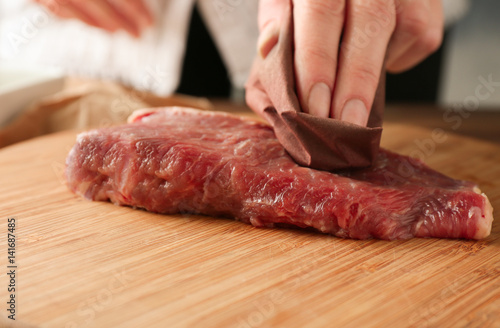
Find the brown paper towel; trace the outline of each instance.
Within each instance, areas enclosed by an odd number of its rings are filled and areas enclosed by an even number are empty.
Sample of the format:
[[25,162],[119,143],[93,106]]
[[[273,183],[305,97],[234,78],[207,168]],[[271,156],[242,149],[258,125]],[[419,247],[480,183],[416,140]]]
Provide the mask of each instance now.
[[250,76],[246,86],[246,101],[252,109],[267,120],[274,128],[276,136],[295,161],[301,165],[324,170],[333,170],[357,167],[365,167],[372,164],[378,152],[382,130],[381,125],[385,99],[385,72],[381,73],[381,78],[369,119],[367,128],[330,118],[320,118],[302,112],[299,103],[295,90],[293,63],[293,19],[290,5],[286,13],[284,23],[281,27],[278,43],[269,53],[265,59],[259,58],[254,62]]

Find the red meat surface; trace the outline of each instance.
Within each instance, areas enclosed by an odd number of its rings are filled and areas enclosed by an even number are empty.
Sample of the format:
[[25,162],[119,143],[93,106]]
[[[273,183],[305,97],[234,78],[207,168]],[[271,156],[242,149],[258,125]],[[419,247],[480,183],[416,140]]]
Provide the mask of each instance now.
[[299,166],[291,159],[267,125],[227,114],[182,108],[167,108],[156,110],[144,110],[133,115],[129,124],[96,130],[80,134],[67,159],[66,175],[69,188],[74,192],[88,199],[136,207],[159,213],[196,213],[214,216],[226,216],[258,227],[291,226],[314,229],[341,237],[363,239],[374,237],[387,240],[417,237],[461,238],[480,239],[489,235],[492,223],[492,208],[487,198],[473,183],[451,179],[431,169],[419,161],[384,150],[380,151],[375,165],[369,168],[332,173]]

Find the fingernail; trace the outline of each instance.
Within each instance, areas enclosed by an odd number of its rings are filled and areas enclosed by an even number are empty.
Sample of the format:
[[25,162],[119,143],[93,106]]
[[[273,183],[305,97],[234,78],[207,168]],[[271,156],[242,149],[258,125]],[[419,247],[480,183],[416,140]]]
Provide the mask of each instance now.
[[258,39],[257,46],[258,52],[261,57],[265,59],[269,53],[274,47],[277,43],[279,38],[279,29],[277,24],[275,21],[271,21],[264,27],[260,34]]
[[366,126],[368,119],[368,111],[363,101],[358,99],[354,99],[348,101],[345,105],[342,111],[341,118],[342,121],[348,122],[362,126]]
[[321,117],[328,117],[329,112],[330,108],[331,98],[331,92],[329,87],[325,83],[321,82],[315,84],[311,89],[309,94],[308,103],[308,111],[310,115]]

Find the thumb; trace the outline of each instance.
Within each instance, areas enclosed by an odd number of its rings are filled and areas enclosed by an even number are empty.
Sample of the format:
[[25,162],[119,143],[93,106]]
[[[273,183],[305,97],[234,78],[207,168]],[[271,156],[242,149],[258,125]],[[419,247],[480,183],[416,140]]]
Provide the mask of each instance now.
[[258,17],[258,22],[260,33],[257,44],[257,48],[259,55],[264,59],[274,47],[278,41],[280,25],[283,13],[287,5],[289,0],[261,0],[259,4]]

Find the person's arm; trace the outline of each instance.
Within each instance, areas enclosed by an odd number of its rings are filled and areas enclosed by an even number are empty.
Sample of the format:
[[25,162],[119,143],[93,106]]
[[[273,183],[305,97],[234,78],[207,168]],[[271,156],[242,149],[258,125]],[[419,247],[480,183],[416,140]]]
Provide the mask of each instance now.
[[[387,53],[386,66],[389,72],[400,72],[413,67],[437,49],[442,42],[443,28],[442,4],[439,0],[293,0],[294,31],[294,63],[298,97],[303,110],[317,116],[334,118],[361,125],[366,125],[384,61]],[[276,42],[282,11],[289,0],[260,0],[259,11],[259,52],[264,58]]]
[[34,0],[45,6],[58,16],[64,18],[76,18],[90,25],[112,32],[122,29],[134,36],[138,38],[142,29],[152,24],[154,19],[142,0],[66,0],[62,1],[58,0]]

